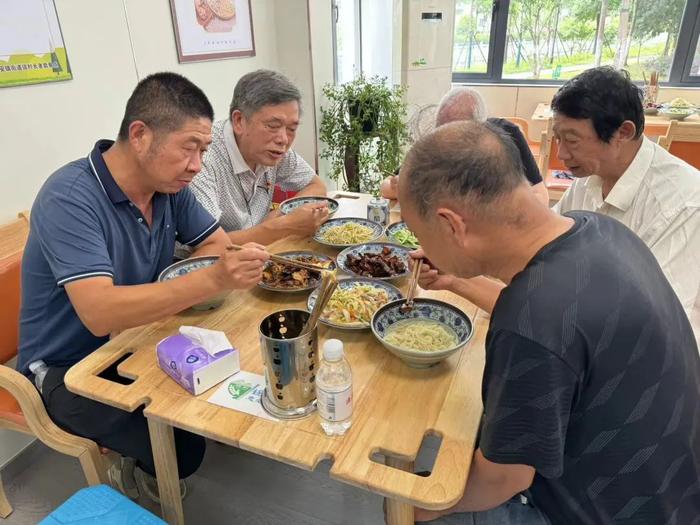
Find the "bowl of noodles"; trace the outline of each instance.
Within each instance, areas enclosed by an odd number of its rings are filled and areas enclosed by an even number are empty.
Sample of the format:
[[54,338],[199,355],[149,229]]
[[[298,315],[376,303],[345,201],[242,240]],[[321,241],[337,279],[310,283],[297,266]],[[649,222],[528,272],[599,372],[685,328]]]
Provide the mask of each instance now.
[[317,242],[321,244],[337,248],[344,248],[374,241],[378,239],[382,236],[384,227],[380,224],[363,218],[355,217],[357,218],[342,218],[330,219],[320,226],[314,235],[313,239]]
[[[384,281],[379,281],[368,278],[348,278],[338,280],[338,285],[321,316],[320,321],[325,324],[336,328],[356,330],[369,328],[373,314],[384,305],[392,301],[402,300],[403,296],[398,288]],[[307,303],[307,307],[310,312],[317,301],[318,288],[310,294]]]
[[414,308],[409,312],[401,312],[401,306],[406,302],[402,299],[388,303],[377,310],[372,318],[371,327],[376,338],[392,353],[401,359],[409,366],[416,368],[428,368],[462,349],[472,336],[473,326],[469,317],[459,309],[445,302],[427,298],[414,298]]

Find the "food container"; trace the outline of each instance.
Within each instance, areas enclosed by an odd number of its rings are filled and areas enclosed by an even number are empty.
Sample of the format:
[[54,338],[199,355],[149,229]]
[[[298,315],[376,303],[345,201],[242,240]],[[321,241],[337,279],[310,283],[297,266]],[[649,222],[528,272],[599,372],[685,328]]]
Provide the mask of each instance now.
[[315,410],[316,393],[315,384],[315,375],[318,369],[319,361],[317,346],[317,329],[312,330],[300,336],[300,334],[310,314],[303,310],[289,309],[276,312],[263,319],[259,328],[262,359],[265,370],[265,391],[261,399],[263,407],[266,411],[275,417],[283,419],[297,419],[307,416]]

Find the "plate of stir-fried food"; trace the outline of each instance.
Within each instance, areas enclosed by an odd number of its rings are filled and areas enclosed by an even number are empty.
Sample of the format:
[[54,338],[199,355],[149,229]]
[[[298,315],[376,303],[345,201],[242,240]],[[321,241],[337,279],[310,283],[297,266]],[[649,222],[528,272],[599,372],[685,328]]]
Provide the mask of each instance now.
[[409,249],[395,244],[377,242],[363,244],[347,248],[338,254],[337,261],[339,268],[346,272],[357,276],[388,280],[401,278],[410,274],[409,256]]
[[[403,295],[399,289],[388,283],[367,278],[350,278],[338,280],[338,286],[320,317],[321,322],[333,327],[345,329],[364,329],[369,328],[373,314],[382,306],[391,301],[401,299]],[[314,307],[318,293],[318,289],[310,294],[307,304],[309,311]]]
[[[263,270],[263,280],[259,283],[260,287],[268,290],[288,292],[295,292],[311,290],[317,287],[321,281],[321,276],[320,272],[297,267],[291,264],[284,264],[268,260]],[[334,270],[336,266],[332,258],[320,253],[309,251],[290,251],[277,254],[282,257],[323,267],[329,270]]]

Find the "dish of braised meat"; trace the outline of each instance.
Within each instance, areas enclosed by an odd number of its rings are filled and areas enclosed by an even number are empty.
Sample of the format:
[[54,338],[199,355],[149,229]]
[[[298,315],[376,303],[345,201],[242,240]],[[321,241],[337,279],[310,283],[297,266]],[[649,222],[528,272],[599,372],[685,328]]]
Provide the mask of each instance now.
[[390,277],[406,273],[407,270],[406,265],[402,258],[395,254],[390,247],[386,246],[379,253],[363,253],[356,255],[348,253],[345,264],[350,270],[360,276],[377,278],[382,277]]
[[[297,267],[292,265],[288,265],[270,261],[266,265],[263,271],[263,282],[267,287],[281,289],[305,289],[312,288],[319,284],[321,279],[321,273]],[[333,262],[329,259],[324,259],[314,256],[294,256],[293,259],[298,261],[321,266],[328,268]]]

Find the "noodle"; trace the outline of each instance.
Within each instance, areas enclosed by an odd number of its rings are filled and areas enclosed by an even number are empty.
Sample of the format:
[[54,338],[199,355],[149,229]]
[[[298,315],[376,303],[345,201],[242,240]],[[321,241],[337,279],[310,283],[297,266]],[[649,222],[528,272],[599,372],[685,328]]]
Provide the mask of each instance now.
[[340,288],[336,289],[323,312],[324,319],[337,324],[344,324],[369,323],[375,311],[389,301],[388,292],[384,289],[366,284],[363,284],[343,289]]
[[328,243],[342,245],[356,244],[371,241],[374,237],[374,232],[372,228],[353,222],[349,222],[341,225],[329,227],[326,231],[321,234],[321,238]]
[[434,352],[448,349],[453,347],[457,344],[458,340],[457,336],[452,329],[440,322],[428,319],[405,319],[394,324],[388,328],[384,340],[389,343],[400,348],[425,352]]

